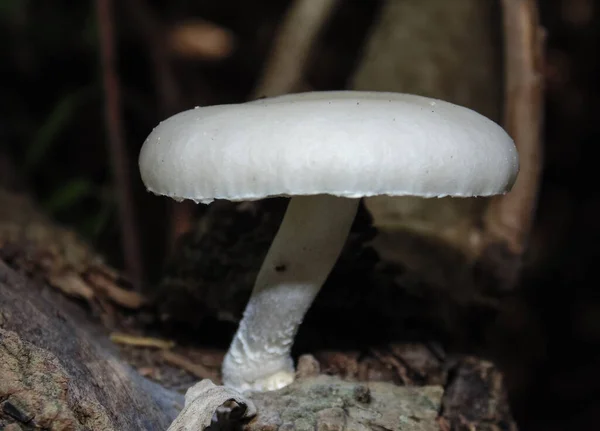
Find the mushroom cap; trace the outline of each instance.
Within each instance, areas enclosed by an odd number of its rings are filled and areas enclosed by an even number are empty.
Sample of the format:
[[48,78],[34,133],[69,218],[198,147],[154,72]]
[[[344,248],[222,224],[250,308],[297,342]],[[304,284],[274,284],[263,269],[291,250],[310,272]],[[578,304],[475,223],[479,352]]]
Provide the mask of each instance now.
[[266,197],[325,194],[353,198],[381,195],[434,197],[453,196],[485,196],[507,192],[512,187],[518,172],[518,155],[512,139],[499,125],[472,110],[439,100],[413,95],[379,92],[336,91],[293,94],[236,104],[201,107],[179,113],[160,123],[147,138],[140,152],[139,165],[142,179],[149,191],[179,200],[188,199],[204,203],[217,199],[236,201],[261,199]]

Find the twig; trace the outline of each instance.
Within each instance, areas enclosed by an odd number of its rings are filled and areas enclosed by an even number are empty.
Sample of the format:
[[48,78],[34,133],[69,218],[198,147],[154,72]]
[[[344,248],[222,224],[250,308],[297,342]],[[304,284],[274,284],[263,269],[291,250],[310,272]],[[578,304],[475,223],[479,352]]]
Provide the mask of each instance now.
[[320,31],[335,9],[340,0],[295,0],[286,15],[277,33],[275,42],[252,97],[274,96],[294,91],[301,81],[305,65],[311,49]]
[[200,379],[208,379],[217,384],[221,383],[218,374],[199,364],[191,361],[183,356],[171,351],[165,350],[161,352],[163,360],[190,373]]
[[132,335],[116,332],[111,333],[109,337],[112,342],[116,344],[126,345],[138,347],[146,347],[160,349],[170,349],[175,346],[175,342],[169,340],[165,340],[152,337],[145,337]]
[[514,282],[514,277],[520,266],[521,257],[527,246],[530,232],[536,209],[541,180],[542,154],[541,130],[543,119],[543,101],[542,60],[545,34],[539,23],[536,0],[502,0],[504,33],[505,81],[505,101],[504,124],[508,132],[514,138],[520,157],[520,173],[511,193],[493,199],[488,208],[484,217],[484,247],[493,248],[501,243],[512,257],[511,272],[516,273],[510,279]]
[[112,5],[111,0],[96,0],[97,16],[99,27],[100,50],[104,88],[106,125],[108,134],[108,140],[118,202],[123,249],[126,268],[136,289],[140,289],[143,282],[143,264],[133,201],[133,194],[129,176],[128,157],[123,138],[123,128],[121,119],[120,90],[115,64],[115,44],[112,17]]

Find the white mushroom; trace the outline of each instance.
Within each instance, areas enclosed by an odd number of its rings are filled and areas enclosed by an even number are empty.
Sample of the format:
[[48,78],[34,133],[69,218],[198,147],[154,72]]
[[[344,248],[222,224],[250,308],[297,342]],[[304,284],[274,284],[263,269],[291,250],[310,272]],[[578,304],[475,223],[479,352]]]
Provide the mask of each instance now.
[[305,314],[328,276],[344,245],[361,197],[378,195],[435,197],[450,196],[486,196],[506,192],[513,186],[518,170],[518,155],[512,140],[501,127],[476,112],[442,101],[406,94],[342,91],[297,94],[264,99],[247,103],[196,108],[173,116],[156,127],[144,143],[139,158],[141,176],[148,190],[180,200],[187,199],[209,204],[214,198],[234,201],[255,200],[275,196],[292,196],[286,214],[258,275],[254,289],[222,367],[224,383],[241,391],[278,389],[294,381],[294,366],[290,353],[295,336]]

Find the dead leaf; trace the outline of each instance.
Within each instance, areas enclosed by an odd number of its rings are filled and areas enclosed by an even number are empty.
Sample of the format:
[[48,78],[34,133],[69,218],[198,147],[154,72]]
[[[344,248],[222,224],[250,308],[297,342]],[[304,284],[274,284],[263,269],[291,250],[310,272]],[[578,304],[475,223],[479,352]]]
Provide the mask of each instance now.
[[208,427],[211,423],[213,416],[219,407],[230,401],[234,401],[242,411],[240,418],[243,419],[250,418],[256,415],[257,411],[253,402],[232,389],[221,386],[216,386],[212,381],[205,379],[188,389],[185,398],[185,406],[179,415],[171,425],[167,431],[202,431]]
[[144,305],[146,301],[144,297],[139,293],[121,288],[106,276],[100,273],[95,272],[86,273],[86,277],[93,287],[107,296],[118,305],[130,309],[138,309]]
[[173,27],[168,36],[169,46],[174,53],[183,57],[207,59],[220,59],[228,57],[234,49],[235,41],[233,34],[226,29],[210,22],[202,20],[194,20],[180,23]]
[[48,275],[47,279],[48,283],[52,286],[59,289],[64,293],[70,296],[82,298],[88,301],[92,301],[95,295],[93,289],[83,280],[77,275],[73,273],[67,273],[63,274]]

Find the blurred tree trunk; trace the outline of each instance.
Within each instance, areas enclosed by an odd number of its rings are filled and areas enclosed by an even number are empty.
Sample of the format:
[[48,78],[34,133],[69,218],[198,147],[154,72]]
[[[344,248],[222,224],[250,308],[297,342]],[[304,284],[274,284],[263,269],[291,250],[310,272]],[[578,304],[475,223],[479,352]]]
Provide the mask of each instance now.
[[[501,21],[494,0],[432,0],[425,2],[417,0],[386,0],[365,48],[362,60],[349,85],[354,89],[413,93],[445,100],[468,107],[498,122],[502,104],[502,80],[500,30]],[[428,270],[433,265],[447,266],[450,272],[456,269],[456,265],[446,265],[448,260],[439,256],[444,251],[440,249],[437,256],[431,256],[431,247],[415,247],[414,240],[439,242],[471,258],[477,236],[471,235],[471,228],[481,217],[489,199],[425,199],[409,197],[375,197],[366,199],[366,205],[374,217],[374,224],[382,231],[390,235],[391,242],[387,237],[378,242],[379,250],[385,258],[401,262],[438,285],[443,285],[453,278],[442,270]],[[408,233],[414,241],[405,241]]]
[[[412,273],[412,277],[438,288],[464,307],[462,314],[472,305],[491,305],[498,313],[493,324],[482,319],[481,311],[474,313],[476,325],[466,323],[454,327],[455,334],[469,346],[490,350],[507,374],[513,394],[523,390],[530,382],[530,371],[543,353],[544,336],[536,316],[517,295],[501,301],[497,298],[518,285],[523,254],[527,248],[539,190],[542,150],[540,135],[543,103],[542,72],[543,32],[539,26],[536,0],[465,0],[449,1],[387,0],[364,51],[363,58],[351,81],[353,89],[408,92],[442,99],[468,107],[503,125],[514,139],[521,158],[521,172],[512,192],[503,196],[481,199],[433,199],[377,197],[366,200],[366,205],[373,217],[379,233],[373,244],[384,260],[398,263]],[[486,333],[484,342],[466,328],[476,326]]]
[[501,33],[501,20],[496,0],[431,0],[424,2],[417,0],[386,0],[366,44],[361,61],[349,85],[357,90],[408,92],[439,98],[471,108],[496,121],[500,120],[502,102]]
[[[358,90],[375,90],[413,93],[445,100],[468,107],[503,125],[515,140],[521,159],[521,171],[515,187],[509,195],[492,198],[464,199],[449,198],[435,199],[375,197],[366,200],[366,205],[373,216],[375,225],[382,232],[375,244],[384,258],[399,262],[418,273],[425,281],[454,290],[472,283],[474,292],[485,290],[496,293],[512,289],[518,280],[522,256],[527,247],[532,222],[536,207],[541,167],[540,135],[542,96],[541,74],[543,33],[539,28],[535,1],[458,0],[450,2],[439,0],[424,2],[416,0],[387,0],[364,51],[363,58],[351,81],[351,87]],[[462,256],[462,265],[448,260],[448,253]],[[436,247],[426,246],[433,241]]]

